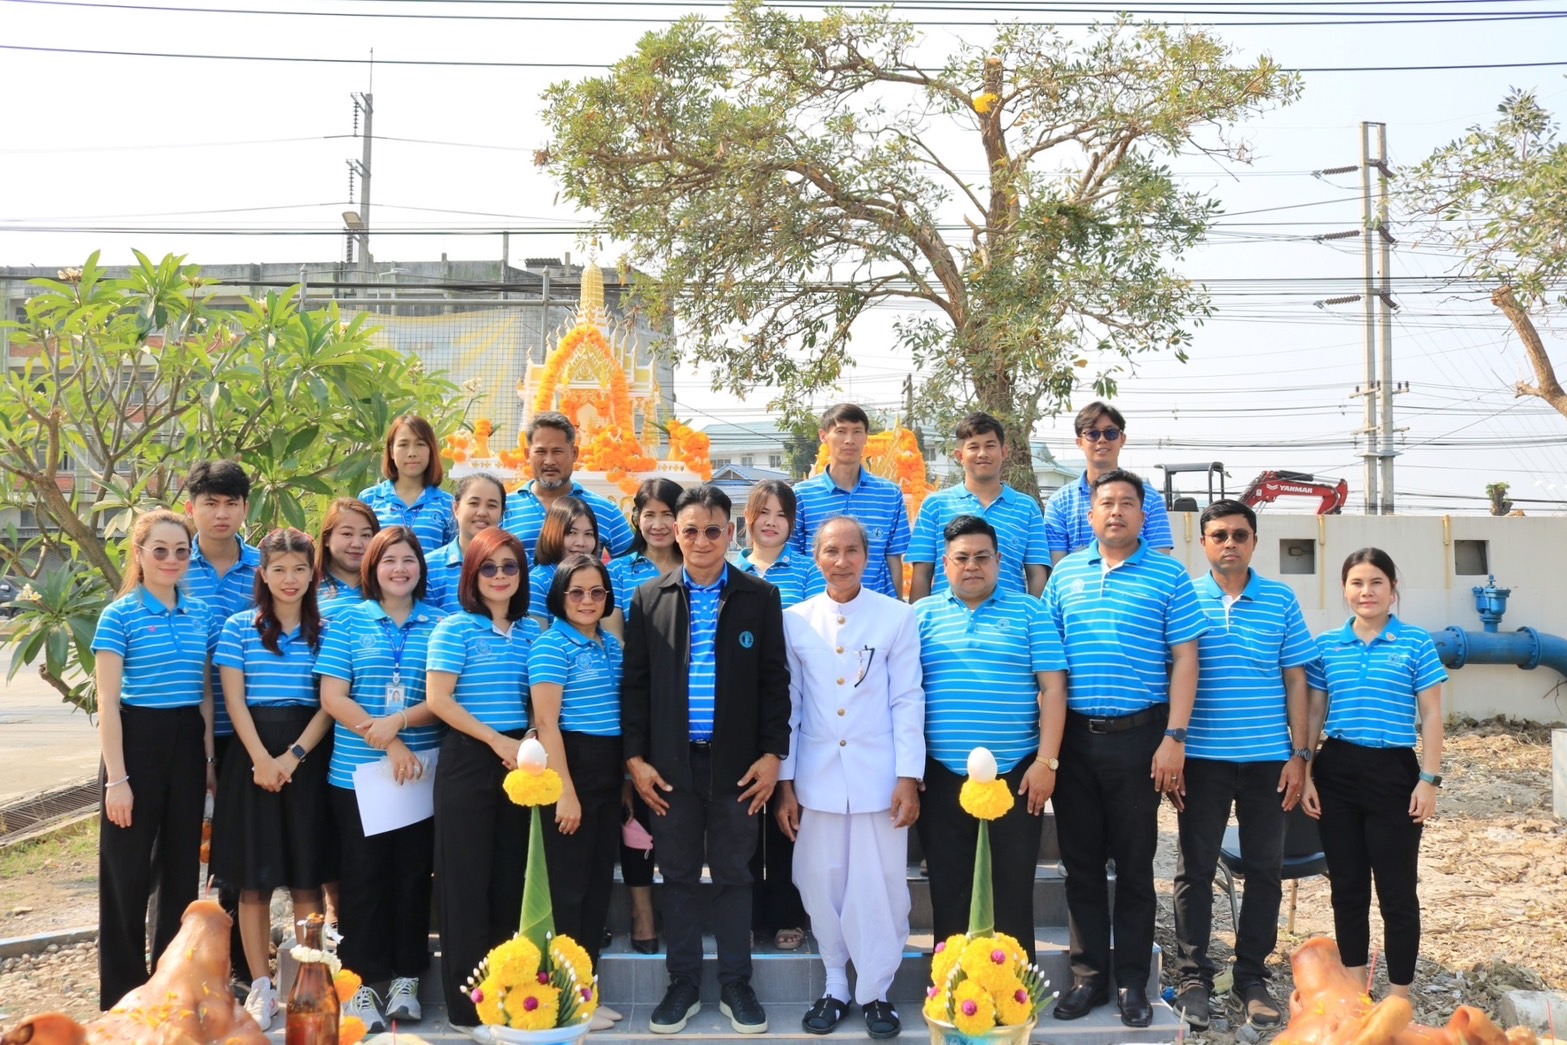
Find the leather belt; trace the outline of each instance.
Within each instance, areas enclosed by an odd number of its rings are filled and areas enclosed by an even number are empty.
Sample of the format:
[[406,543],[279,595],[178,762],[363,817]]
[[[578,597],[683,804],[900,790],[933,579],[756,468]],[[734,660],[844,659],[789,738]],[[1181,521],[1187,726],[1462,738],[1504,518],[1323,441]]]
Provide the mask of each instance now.
[[1092,717],[1069,711],[1068,716],[1069,720],[1095,734],[1103,735],[1120,733],[1165,719],[1168,714],[1168,705],[1162,703],[1128,715],[1113,717]]

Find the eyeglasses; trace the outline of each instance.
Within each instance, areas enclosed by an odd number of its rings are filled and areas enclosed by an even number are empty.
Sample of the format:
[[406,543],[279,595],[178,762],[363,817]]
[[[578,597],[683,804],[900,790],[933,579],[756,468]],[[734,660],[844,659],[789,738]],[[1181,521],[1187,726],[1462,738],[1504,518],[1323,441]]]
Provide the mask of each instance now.
[[986,567],[996,560],[997,556],[995,553],[978,553],[970,555],[963,555],[947,556],[950,560],[961,568],[966,568],[971,565],[981,568]]
[[606,588],[598,585],[587,589],[574,587],[566,590],[565,594],[568,599],[574,602],[590,601],[595,603],[604,601],[608,593]]
[[1205,538],[1216,544],[1226,544],[1232,539],[1238,545],[1243,545],[1249,542],[1254,535],[1251,531],[1242,529],[1233,531],[1221,530],[1214,531],[1204,534]]
[[1080,437],[1091,442],[1105,441],[1114,442],[1120,439],[1123,433],[1118,427],[1108,427],[1101,429],[1089,429],[1080,433]]
[[487,562],[478,567],[478,573],[486,579],[494,578],[498,573],[508,577],[514,577],[520,573],[520,564],[514,560],[510,560],[499,564]]
[[683,527],[678,531],[680,538],[686,541],[693,541],[700,535],[710,542],[719,540],[726,532],[727,526],[710,525],[704,528],[690,527]]
[[187,561],[191,555],[191,548],[183,546],[172,549],[166,546],[157,546],[149,547],[145,545],[136,546],[145,553],[149,554],[157,561],[165,561],[172,555],[175,560],[181,562]]

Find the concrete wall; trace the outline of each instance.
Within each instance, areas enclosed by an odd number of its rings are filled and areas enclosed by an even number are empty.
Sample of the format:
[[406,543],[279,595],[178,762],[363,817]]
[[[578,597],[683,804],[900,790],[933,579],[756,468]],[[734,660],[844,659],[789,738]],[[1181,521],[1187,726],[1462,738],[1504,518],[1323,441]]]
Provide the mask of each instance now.
[[[1349,615],[1339,577],[1345,556],[1368,544],[1388,551],[1400,571],[1400,599],[1394,610],[1401,618],[1434,632],[1448,626],[1481,630],[1471,591],[1493,573],[1499,586],[1513,589],[1501,631],[1528,626],[1547,634],[1567,635],[1567,517],[1382,516],[1260,515],[1259,542],[1252,566],[1293,586],[1314,633],[1343,624]],[[1445,711],[1480,718],[1502,714],[1544,723],[1567,722],[1567,680],[1546,666],[1527,671],[1511,666],[1472,665],[1451,672],[1452,680],[1444,689]],[[1171,515],[1176,555],[1196,577],[1208,567],[1198,536],[1198,514]]]

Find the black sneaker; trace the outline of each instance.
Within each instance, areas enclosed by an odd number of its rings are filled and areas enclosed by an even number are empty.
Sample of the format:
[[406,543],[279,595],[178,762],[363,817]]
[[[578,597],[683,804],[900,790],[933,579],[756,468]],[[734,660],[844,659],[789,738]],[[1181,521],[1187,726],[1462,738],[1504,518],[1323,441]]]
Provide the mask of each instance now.
[[730,1018],[732,1026],[736,1032],[744,1034],[759,1034],[768,1031],[768,1021],[764,1011],[748,981],[742,981],[722,987],[719,1008],[722,1014]]
[[689,1019],[701,1009],[699,989],[695,983],[682,977],[671,981],[662,1000],[652,1013],[649,1020],[649,1032],[656,1034],[674,1034],[684,1029]]
[[1210,991],[1202,983],[1192,983],[1182,987],[1173,1002],[1173,1007],[1178,1015],[1192,1028],[1198,1030],[1207,1030],[1210,1025],[1210,1012],[1211,1000]]
[[1282,1013],[1264,983],[1260,982],[1252,982],[1238,987],[1238,1000],[1245,1014],[1247,1022],[1257,1027],[1272,1027],[1282,1023]]

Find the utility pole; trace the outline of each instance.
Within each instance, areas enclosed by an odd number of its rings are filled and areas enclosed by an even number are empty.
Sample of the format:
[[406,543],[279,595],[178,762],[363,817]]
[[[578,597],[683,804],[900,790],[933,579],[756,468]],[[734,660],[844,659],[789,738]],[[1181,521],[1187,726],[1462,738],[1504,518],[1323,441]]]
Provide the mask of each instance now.
[[1385,123],[1377,123],[1378,157],[1367,160],[1378,170],[1378,213],[1376,231],[1379,242],[1379,265],[1381,272],[1381,286],[1377,296],[1380,309],[1380,471],[1381,515],[1394,515],[1394,481],[1395,435],[1393,416],[1393,398],[1398,390],[1393,379],[1392,334],[1392,315],[1394,308],[1391,283],[1391,246],[1394,241],[1389,228],[1389,182],[1392,177],[1387,160],[1387,136]]
[[1361,393],[1364,397],[1364,435],[1367,443],[1363,453],[1365,514],[1379,514],[1381,506],[1379,495],[1379,451],[1376,316],[1376,300],[1373,209],[1371,179],[1370,122],[1361,122],[1361,174],[1363,201],[1363,226],[1362,230],[1364,273],[1364,387]]
[[354,105],[354,132],[359,135],[361,115],[363,119],[362,156],[359,161],[347,160],[351,173],[351,203],[352,197],[353,177],[357,177],[359,201],[358,210],[343,213],[358,247],[355,269],[360,275],[362,295],[368,296],[370,286],[373,282],[373,267],[369,244],[371,215],[373,130],[373,94],[369,92],[351,94]]

